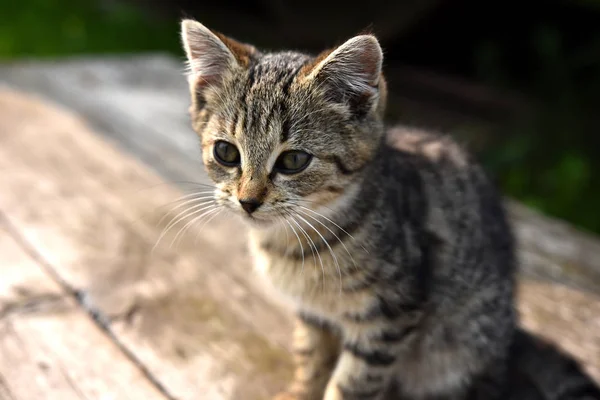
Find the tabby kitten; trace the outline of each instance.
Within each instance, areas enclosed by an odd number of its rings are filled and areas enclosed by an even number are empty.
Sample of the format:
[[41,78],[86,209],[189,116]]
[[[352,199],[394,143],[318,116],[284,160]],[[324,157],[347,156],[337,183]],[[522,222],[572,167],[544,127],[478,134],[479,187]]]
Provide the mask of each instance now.
[[[517,329],[514,302],[515,255],[513,238],[499,197],[481,169],[456,143],[443,136],[416,130],[398,128],[387,136],[382,121],[387,90],[382,73],[382,51],[374,35],[361,35],[315,57],[295,52],[266,53],[221,35],[190,19],[182,22],[183,43],[188,57],[192,124],[200,137],[205,167],[216,186],[215,197],[219,205],[241,215],[251,226],[250,245],[256,267],[281,298],[289,302],[297,314],[294,342],[296,368],[294,381],[277,399],[332,400],[397,398],[410,399],[535,399],[600,398],[597,390],[575,363],[544,347],[538,352],[533,338]],[[554,361],[550,374],[564,374],[556,379],[537,366]]]

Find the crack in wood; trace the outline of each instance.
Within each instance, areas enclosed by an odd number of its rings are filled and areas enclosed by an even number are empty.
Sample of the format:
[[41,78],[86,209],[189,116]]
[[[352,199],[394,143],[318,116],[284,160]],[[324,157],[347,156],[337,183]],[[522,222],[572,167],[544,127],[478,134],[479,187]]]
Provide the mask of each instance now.
[[[90,296],[83,291],[76,288],[59,275],[56,270],[28,241],[21,233],[4,212],[0,209],[0,224],[17,244],[22,248],[25,253],[39,264],[43,269],[70,297],[74,299],[77,303],[93,321],[98,328],[112,341],[128,360],[132,362],[145,378],[164,396],[169,400],[178,400],[167,389],[149,370],[139,359],[136,355],[123,344],[115,334],[110,325],[110,321],[93,302]],[[3,386],[3,382],[0,375],[0,394],[2,394]],[[0,317],[2,317],[2,311],[7,312],[4,308],[0,313]],[[1,396],[0,399],[5,400]]]
[[0,372],[0,399],[3,400],[17,400],[15,396],[13,395],[11,390],[2,374]]

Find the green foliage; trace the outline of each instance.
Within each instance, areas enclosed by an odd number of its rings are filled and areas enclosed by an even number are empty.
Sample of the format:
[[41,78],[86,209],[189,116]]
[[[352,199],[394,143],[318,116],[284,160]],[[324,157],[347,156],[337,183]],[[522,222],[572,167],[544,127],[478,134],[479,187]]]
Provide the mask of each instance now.
[[[488,149],[482,158],[499,180],[504,192],[545,213],[566,220],[593,232],[600,233],[600,214],[597,210],[600,200],[600,185],[593,182],[600,183],[600,131],[600,119],[595,111],[600,107],[600,36],[575,51],[567,52],[562,43],[560,33],[550,27],[540,27],[531,39],[531,48],[537,59],[537,72],[529,87],[515,87],[531,93],[538,103],[533,114],[504,128],[509,134],[502,145]],[[511,86],[511,77],[499,68],[502,51],[487,43],[478,56],[480,70],[488,82],[505,87]]]
[[5,59],[27,56],[41,57],[103,52],[120,53],[136,51],[166,50],[174,52],[178,51],[177,27],[174,21],[165,21],[154,19],[134,7],[123,2],[110,1],[74,0],[1,0],[0,4],[0,58]]

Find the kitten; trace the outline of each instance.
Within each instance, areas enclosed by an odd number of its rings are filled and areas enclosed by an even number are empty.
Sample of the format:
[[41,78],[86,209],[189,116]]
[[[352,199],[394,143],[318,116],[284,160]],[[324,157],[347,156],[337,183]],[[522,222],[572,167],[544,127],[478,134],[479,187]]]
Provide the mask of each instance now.
[[201,140],[203,158],[208,174],[216,185],[215,198],[218,205],[241,215],[251,225],[250,246],[257,269],[277,293],[294,308],[298,318],[294,334],[295,378],[277,399],[332,400],[396,398],[411,399],[600,399],[600,393],[575,363],[517,328],[514,294],[516,261],[513,237],[500,198],[477,163],[448,137],[412,129],[396,128],[392,135],[386,135],[383,120],[387,88],[382,73],[382,50],[374,35],[361,35],[315,57],[295,52],[266,53],[221,35],[190,19],[182,22],[183,44],[188,57],[192,123]]

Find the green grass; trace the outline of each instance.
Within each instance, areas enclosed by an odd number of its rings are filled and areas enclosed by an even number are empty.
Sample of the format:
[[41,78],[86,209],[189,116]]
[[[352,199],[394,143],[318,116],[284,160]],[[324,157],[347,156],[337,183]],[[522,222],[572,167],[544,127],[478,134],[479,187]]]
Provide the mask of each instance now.
[[28,57],[53,57],[77,54],[110,53],[121,53],[147,51],[166,51],[175,53],[179,52],[176,21],[166,21],[153,18],[134,6],[108,1],[102,2],[110,5],[100,6],[101,2],[90,0],[4,0],[0,2],[0,59],[9,59]]

